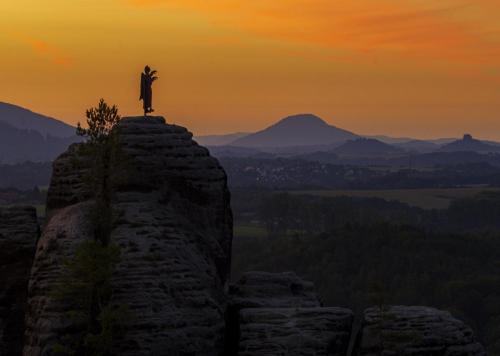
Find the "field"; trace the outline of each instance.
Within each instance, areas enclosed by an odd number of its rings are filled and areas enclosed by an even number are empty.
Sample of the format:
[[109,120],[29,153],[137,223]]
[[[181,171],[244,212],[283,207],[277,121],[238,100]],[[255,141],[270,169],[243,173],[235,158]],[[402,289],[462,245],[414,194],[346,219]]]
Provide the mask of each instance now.
[[389,201],[394,200],[402,202],[412,206],[420,207],[424,209],[444,209],[448,208],[451,202],[456,199],[472,197],[481,192],[500,192],[500,188],[475,187],[471,188],[452,188],[412,189],[390,190],[326,190],[296,191],[290,192],[291,194],[312,195],[330,197],[345,196],[366,198],[371,197],[381,198]]
[[253,225],[247,224],[243,225],[235,224],[234,227],[234,236],[243,238],[250,237],[263,237],[267,236],[267,232],[266,232],[265,228],[261,227],[257,225]]

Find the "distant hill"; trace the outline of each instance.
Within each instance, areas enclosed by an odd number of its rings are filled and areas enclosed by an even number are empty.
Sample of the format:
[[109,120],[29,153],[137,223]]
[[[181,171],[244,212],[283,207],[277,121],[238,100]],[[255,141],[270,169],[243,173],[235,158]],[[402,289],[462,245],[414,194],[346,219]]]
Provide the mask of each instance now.
[[458,139],[456,138],[440,138],[436,139],[431,139],[425,140],[434,143],[438,145],[442,145],[447,144],[456,140]]
[[80,140],[77,136],[67,137],[55,137],[48,135],[46,137],[36,130],[27,130],[17,128],[5,123],[0,122],[0,163],[5,164],[21,163],[26,161],[37,162],[46,162],[51,161],[61,153],[64,152],[69,145]]
[[283,119],[277,123],[261,131],[243,137],[231,142],[230,146],[251,147],[257,148],[262,147],[282,147],[295,146],[326,145],[338,142],[343,142],[359,137],[353,133],[328,124],[320,118],[311,114],[301,114],[299,115],[291,116]]
[[363,157],[390,156],[396,154],[401,154],[405,152],[402,149],[385,143],[375,139],[365,138],[358,138],[360,139],[350,140],[338,147],[333,150],[336,155],[354,157],[352,156]]
[[248,157],[259,157],[257,158],[273,157],[273,155],[253,148],[240,147],[230,146],[208,146],[210,153],[214,156],[218,158],[225,157],[233,157],[237,158]]
[[227,145],[236,140],[243,137],[249,135],[249,133],[231,133],[233,134],[213,135],[197,136],[194,138],[200,145],[209,146],[222,146]]
[[465,134],[462,140],[457,140],[442,146],[439,151],[448,152],[469,151],[482,153],[493,152],[500,152],[500,146],[494,144],[486,143],[480,140],[474,139],[470,134]]
[[397,144],[406,142],[410,141],[412,141],[415,139],[408,137],[394,137],[383,135],[364,135],[363,137],[380,141],[384,143],[391,144]]
[[64,151],[72,143],[80,141],[79,137],[75,136],[75,128],[63,122],[31,111],[15,105],[0,102],[0,163],[7,164],[21,163],[26,161],[37,162],[47,162],[51,161]]
[[36,186],[40,187],[49,185],[52,171],[52,162],[42,162],[36,163],[30,162],[18,163],[20,164],[6,165],[0,164],[0,189],[7,188],[14,188],[24,190],[32,189]]
[[54,137],[67,138],[75,135],[75,128],[63,122],[31,111],[15,105],[0,102],[0,123],[8,124],[12,127],[23,130],[33,130],[45,137],[50,136]]
[[441,147],[437,144],[429,141],[421,140],[412,140],[405,142],[395,143],[394,146],[401,148],[407,151],[422,153],[427,153],[435,151],[439,149]]
[[[500,154],[486,154],[470,151],[454,151],[452,152],[436,151],[435,152],[412,155],[411,162],[413,168],[431,168],[464,164],[481,164],[485,163],[496,167],[500,167]],[[401,167],[409,165],[408,157],[398,157],[389,160],[385,160],[385,164],[395,167]]]
[[339,162],[339,158],[337,154],[336,154],[332,151],[317,151],[315,152],[307,153],[300,155],[298,155],[294,158],[302,160],[311,161],[322,162],[320,163],[338,164]]

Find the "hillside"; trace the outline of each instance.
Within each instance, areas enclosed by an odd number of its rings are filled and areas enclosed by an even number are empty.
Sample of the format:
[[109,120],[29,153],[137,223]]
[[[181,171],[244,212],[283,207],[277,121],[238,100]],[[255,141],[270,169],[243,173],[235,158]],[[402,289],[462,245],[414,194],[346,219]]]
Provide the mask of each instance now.
[[400,153],[404,153],[405,152],[401,149],[374,139],[362,138],[354,140],[350,140],[335,149],[334,152],[339,155],[346,156],[371,157],[376,156],[388,156]]
[[253,147],[280,147],[297,146],[326,145],[341,142],[359,137],[353,133],[330,125],[320,118],[311,114],[301,114],[288,117],[265,129],[238,139],[232,142],[230,146]]
[[80,140],[75,134],[75,128],[67,124],[57,120],[14,105],[0,102],[0,164],[11,164],[20,163],[28,161],[35,162],[46,162],[51,161],[57,157],[60,153],[64,152],[69,145]]
[[52,171],[52,162],[40,162],[38,163],[28,162],[18,164],[8,165],[0,164],[0,189],[11,188],[25,190],[32,189],[37,186],[40,187],[46,186],[49,184]]
[[73,136],[75,132],[75,128],[63,122],[31,111],[18,106],[6,103],[0,102],[0,123],[7,124],[18,129],[27,130],[33,130],[38,132],[45,137],[50,136],[64,138]]
[[411,140],[406,142],[396,143],[393,145],[395,146],[408,151],[422,153],[427,153],[432,152],[438,150],[440,146],[437,144],[429,141],[421,140]]
[[36,130],[20,129],[0,121],[0,163],[5,164],[21,163],[26,161],[39,162],[43,162],[52,161],[72,143],[80,140],[77,136],[67,137],[56,137],[49,135],[45,136]]
[[212,135],[196,136],[195,139],[199,144],[209,146],[220,146],[227,145],[236,140],[246,136],[250,133],[230,133],[232,134]]
[[447,144],[441,147],[441,151],[449,152],[460,151],[487,152],[500,152],[500,146],[483,142],[483,141],[475,139],[469,134],[465,134],[461,140],[457,140]]

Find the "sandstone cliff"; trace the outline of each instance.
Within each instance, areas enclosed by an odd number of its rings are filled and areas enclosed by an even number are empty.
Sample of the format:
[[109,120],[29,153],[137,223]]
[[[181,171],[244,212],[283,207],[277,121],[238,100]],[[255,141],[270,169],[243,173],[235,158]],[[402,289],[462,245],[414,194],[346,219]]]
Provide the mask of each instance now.
[[[205,148],[198,146],[185,128],[165,124],[163,118],[124,118],[119,124],[120,143],[127,158],[126,167],[112,203],[114,211],[119,215],[112,233],[112,240],[121,247],[122,259],[112,281],[115,302],[128,305],[133,316],[126,330],[126,338],[117,343],[116,352],[121,355],[218,355],[223,348],[224,320],[230,263],[232,220],[225,172]],[[48,296],[47,292],[56,285],[61,272],[61,262],[81,240],[88,238],[89,230],[85,222],[88,195],[82,180],[85,164],[76,169],[73,162],[78,149],[74,146],[54,162],[54,173],[48,195],[48,215],[50,219],[39,242],[30,283],[29,313],[27,319],[25,355],[48,355],[63,332],[72,332],[64,315],[64,307]]]

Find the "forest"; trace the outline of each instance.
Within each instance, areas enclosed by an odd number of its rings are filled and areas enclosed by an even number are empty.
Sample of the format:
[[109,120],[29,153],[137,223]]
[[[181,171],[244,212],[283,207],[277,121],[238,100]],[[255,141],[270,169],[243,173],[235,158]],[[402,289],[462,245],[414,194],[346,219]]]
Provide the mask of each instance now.
[[[233,196],[237,227],[233,244],[234,255],[233,278],[237,278],[242,271],[249,270],[287,271],[292,270],[315,282],[326,305],[342,305],[358,311],[370,305],[398,304],[407,305],[427,305],[447,310],[470,324],[492,354],[500,354],[500,221],[500,194],[493,192],[483,193],[471,198],[458,199],[450,204],[449,209],[425,210],[400,203],[371,198],[297,196],[285,193],[236,191]],[[237,226],[254,226],[253,230],[241,234]]]

